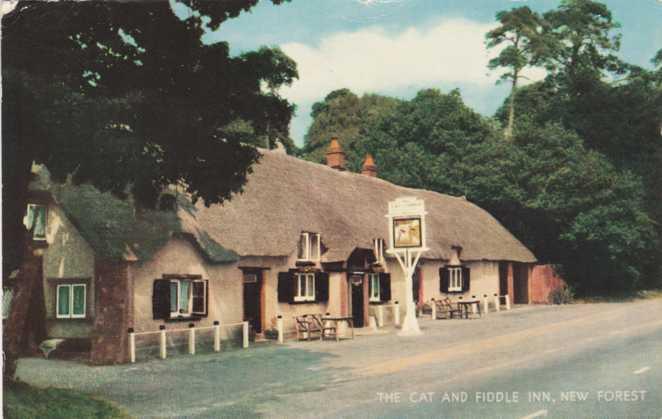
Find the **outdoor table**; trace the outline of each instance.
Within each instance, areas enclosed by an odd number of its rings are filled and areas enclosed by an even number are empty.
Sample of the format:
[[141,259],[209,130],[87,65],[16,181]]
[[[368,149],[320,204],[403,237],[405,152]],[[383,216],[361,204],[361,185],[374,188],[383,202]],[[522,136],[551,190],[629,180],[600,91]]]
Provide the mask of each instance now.
[[465,320],[469,318],[469,311],[471,306],[475,304],[477,305],[477,310],[478,314],[482,317],[481,309],[479,300],[464,300],[460,301],[457,301],[457,305],[463,312]]
[[346,322],[351,329],[351,338],[354,339],[354,334],[353,317],[333,316],[328,316],[326,317],[322,317],[322,321],[329,321],[334,323],[336,328],[336,341],[339,341],[338,325],[342,322]]

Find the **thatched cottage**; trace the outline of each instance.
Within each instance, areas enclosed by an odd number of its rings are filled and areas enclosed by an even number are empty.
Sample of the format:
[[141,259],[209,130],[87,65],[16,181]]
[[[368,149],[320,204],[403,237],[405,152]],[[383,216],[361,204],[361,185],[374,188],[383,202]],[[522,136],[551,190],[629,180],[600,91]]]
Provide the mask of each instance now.
[[223,205],[192,205],[181,197],[167,201],[163,210],[135,212],[130,205],[89,187],[50,187],[47,195],[36,194],[27,218],[36,242],[40,242],[48,337],[90,339],[93,363],[126,362],[127,328],[139,331],[158,330],[160,326],[173,327],[184,320],[204,327],[216,320],[227,323],[249,320],[257,334],[274,325],[277,315],[283,315],[287,331],[294,330],[293,316],[305,313],[327,313],[353,316],[357,327],[365,325],[375,306],[405,299],[404,279],[397,262],[384,252],[388,235],[385,215],[389,201],[402,196],[414,196],[425,200],[429,251],[423,254],[413,283],[415,300],[422,302],[448,295],[510,294],[515,303],[529,302],[528,275],[535,256],[487,212],[463,198],[398,186],[377,177],[377,167],[369,156],[361,174],[344,171],[344,154],[334,139],[327,155],[327,165],[312,163],[275,151],[266,151],[248,179],[244,192]]

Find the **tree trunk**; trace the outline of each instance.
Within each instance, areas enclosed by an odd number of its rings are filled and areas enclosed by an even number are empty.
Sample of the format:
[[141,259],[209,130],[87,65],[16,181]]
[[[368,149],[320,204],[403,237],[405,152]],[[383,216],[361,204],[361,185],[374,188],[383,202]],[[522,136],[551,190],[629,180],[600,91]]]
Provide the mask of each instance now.
[[508,123],[505,132],[505,136],[507,140],[512,140],[513,132],[514,128],[515,110],[515,99],[517,91],[517,86],[519,74],[519,70],[515,69],[513,75],[509,105]]

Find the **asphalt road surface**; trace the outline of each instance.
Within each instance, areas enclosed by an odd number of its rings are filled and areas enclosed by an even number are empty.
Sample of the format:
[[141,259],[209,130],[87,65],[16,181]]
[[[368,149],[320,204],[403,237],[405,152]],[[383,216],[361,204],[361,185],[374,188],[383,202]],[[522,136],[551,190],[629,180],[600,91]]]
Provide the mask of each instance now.
[[165,361],[152,360],[129,366],[89,367],[69,362],[26,359],[20,361],[18,375],[26,381],[42,386],[51,385],[79,389],[116,401],[134,415],[142,417],[265,417],[520,418],[662,418],[662,298],[623,303],[518,308],[509,312],[491,313],[485,318],[473,320],[421,320],[423,336],[403,338],[391,332],[339,342],[301,342],[214,354],[176,357]]

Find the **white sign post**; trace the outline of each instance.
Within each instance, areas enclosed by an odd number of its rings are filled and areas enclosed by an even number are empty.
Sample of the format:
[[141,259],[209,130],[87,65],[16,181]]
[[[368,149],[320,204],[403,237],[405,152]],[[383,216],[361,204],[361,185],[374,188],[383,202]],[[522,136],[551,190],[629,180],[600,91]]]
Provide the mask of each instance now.
[[412,282],[416,266],[422,253],[427,250],[426,244],[425,209],[423,200],[413,197],[403,197],[389,203],[389,210],[387,215],[389,226],[389,246],[388,253],[395,255],[404,273],[406,294],[406,308],[405,317],[399,335],[404,336],[412,336],[421,334],[416,315],[416,307],[414,301]]

